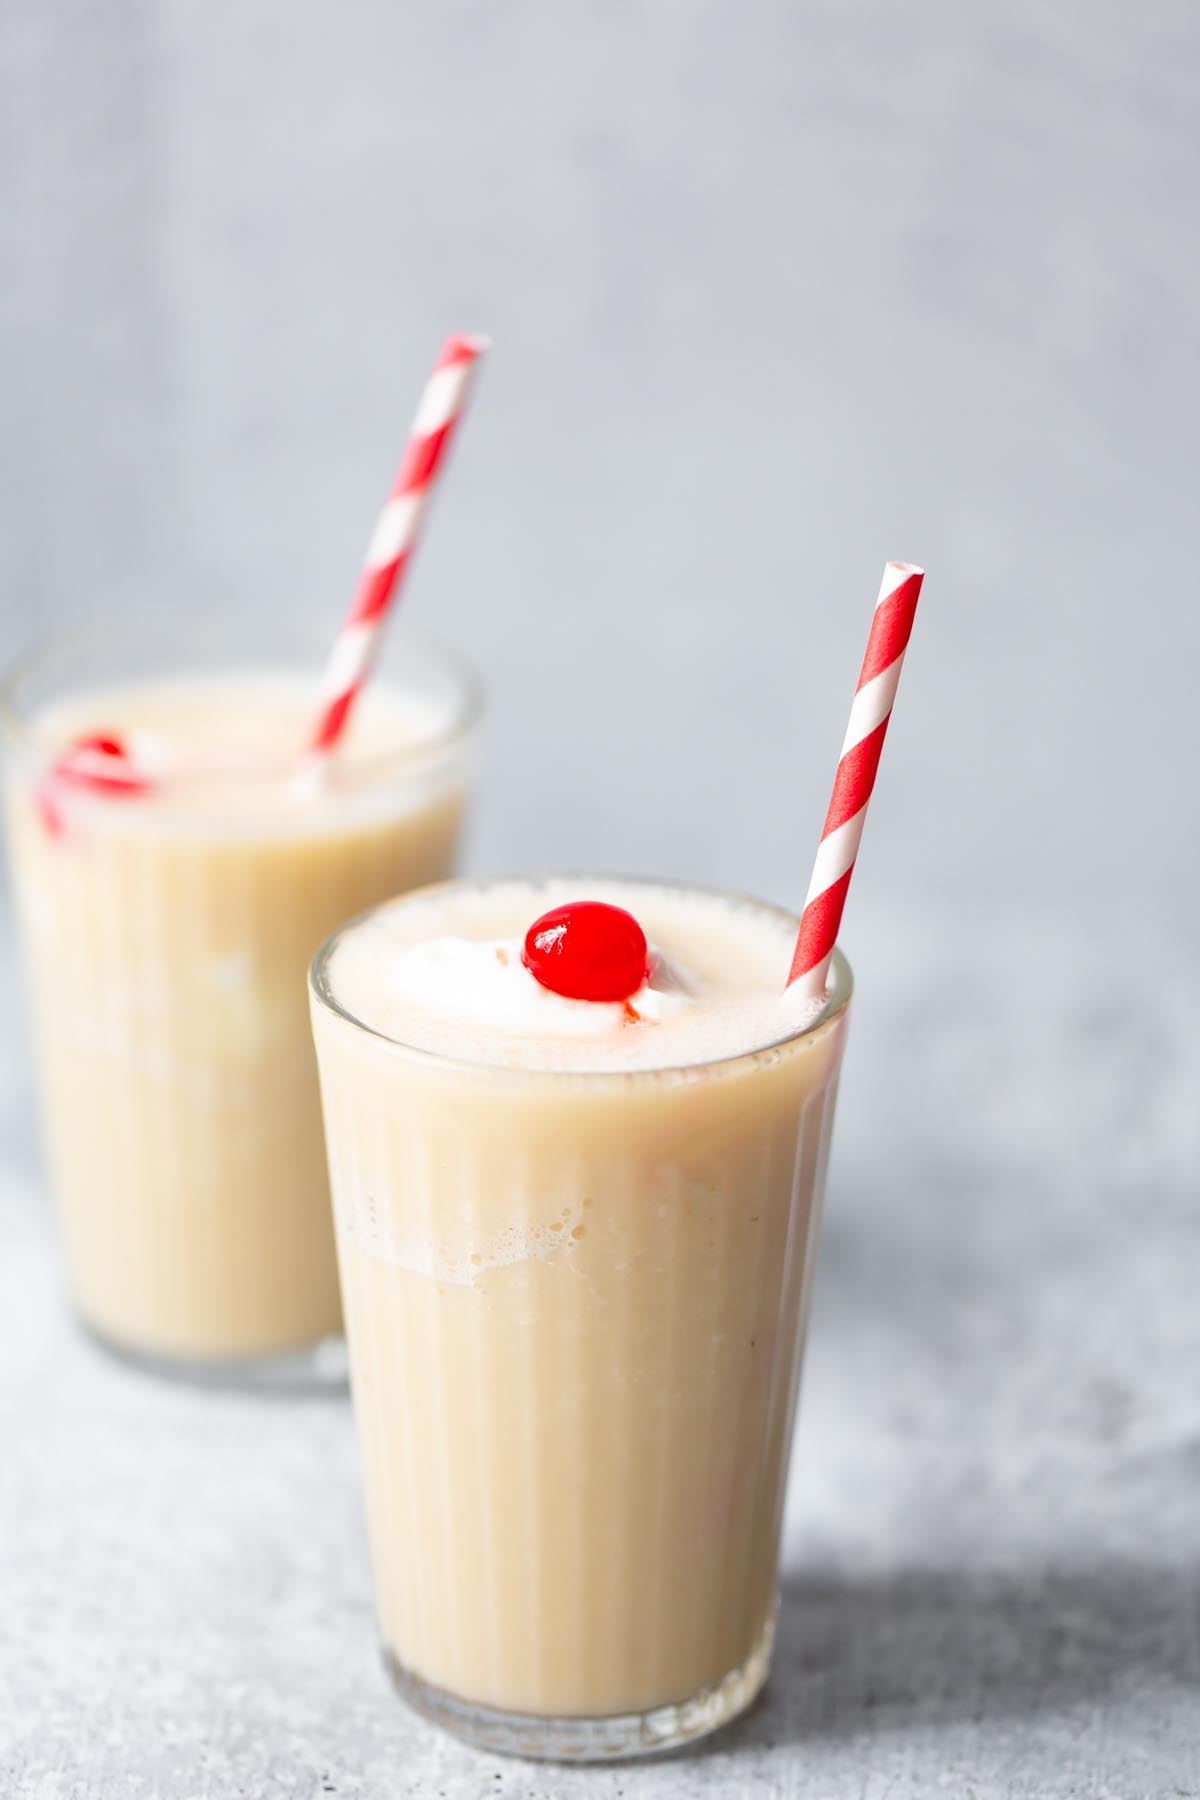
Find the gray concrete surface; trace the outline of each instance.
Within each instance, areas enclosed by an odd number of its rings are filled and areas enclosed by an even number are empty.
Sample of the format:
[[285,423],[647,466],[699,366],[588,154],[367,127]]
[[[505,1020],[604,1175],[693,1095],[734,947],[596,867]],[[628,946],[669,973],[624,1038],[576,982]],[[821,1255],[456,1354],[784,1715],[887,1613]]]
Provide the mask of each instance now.
[[5,1346],[0,1366],[0,1793],[24,1800],[388,1800],[401,1797],[670,1800],[703,1795],[879,1800],[946,1794],[982,1800],[1143,1800],[1200,1794],[1200,1346],[1196,1277],[1200,980],[1182,960],[1169,983],[1119,976],[1093,949],[1030,930],[983,963],[953,958],[929,987],[938,933],[905,918],[906,956],[864,986],[851,1044],[789,1506],[779,1650],[765,1703],[700,1754],[620,1771],[562,1772],[476,1756],[416,1721],[390,1693],[376,1658],[351,1418],[342,1401],[269,1402],[176,1390],[115,1367],[76,1338],[63,1316],[46,1210],[19,1157],[0,1186],[0,1308]]
[[921,1],[474,3],[62,1],[0,13],[0,644],[137,599],[182,612],[230,598],[264,616],[337,617],[434,345],[450,325],[489,329],[497,346],[405,606],[411,624],[472,648],[494,698],[470,860],[477,870],[586,866],[711,879],[786,900],[801,895],[881,563],[897,554],[931,570],[844,934],[861,978],[789,1521],[782,1645],[767,1704],[705,1755],[657,1768],[563,1776],[482,1762],[411,1722],[386,1693],[374,1657],[350,1421],[341,1405],[270,1406],[152,1387],[94,1357],[66,1328],[32,1139],[24,1042],[11,1004],[0,1041],[0,1792],[17,1800],[231,1800],[503,1795],[1162,1796],[1200,1794],[1200,1129],[1200,968],[1196,948],[1194,487],[1200,234],[1195,198],[1200,12],[1185,0]]

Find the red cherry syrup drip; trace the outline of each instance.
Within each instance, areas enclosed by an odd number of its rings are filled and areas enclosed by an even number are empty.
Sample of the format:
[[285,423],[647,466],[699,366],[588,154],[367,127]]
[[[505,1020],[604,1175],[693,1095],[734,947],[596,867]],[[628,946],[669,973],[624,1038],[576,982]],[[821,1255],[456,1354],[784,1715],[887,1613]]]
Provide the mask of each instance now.
[[578,901],[551,910],[535,921],[526,934],[521,960],[542,986],[567,998],[605,1002],[624,1002],[641,986],[647,975],[647,941],[634,916],[619,907],[596,901]]

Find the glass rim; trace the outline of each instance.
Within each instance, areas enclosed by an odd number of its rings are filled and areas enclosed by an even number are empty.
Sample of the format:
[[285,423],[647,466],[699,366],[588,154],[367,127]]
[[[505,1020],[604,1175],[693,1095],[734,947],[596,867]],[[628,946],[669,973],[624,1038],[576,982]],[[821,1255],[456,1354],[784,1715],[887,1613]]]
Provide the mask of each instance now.
[[365,909],[342,922],[317,949],[309,965],[308,989],[315,1006],[341,1024],[418,1063],[485,1078],[518,1083],[626,1084],[631,1081],[680,1081],[747,1064],[810,1039],[845,1013],[853,996],[854,978],[850,963],[839,947],[834,947],[825,998],[819,1011],[804,1023],[752,1048],[688,1063],[612,1069],[523,1068],[450,1054],[407,1042],[366,1023],[337,1000],[328,978],[329,962],[343,939],[375,916],[456,889],[484,890],[510,884],[536,886],[552,882],[601,883],[672,891],[725,901],[775,917],[799,931],[800,917],[787,909],[738,890],[717,888],[680,879],[643,876],[580,874],[569,871],[533,876],[454,877],[410,891]]
[[[450,684],[452,695],[446,718],[433,730],[401,748],[371,755],[338,772],[338,791],[343,792],[419,768],[464,745],[478,724],[484,709],[484,683],[467,656],[434,638],[402,628],[390,637]],[[85,649],[102,635],[107,642],[112,629],[107,621],[76,626],[35,640],[0,664],[0,747],[8,756],[25,757],[45,754],[46,746],[38,742],[34,723],[40,708],[21,704],[24,685],[53,666],[58,658]],[[295,768],[294,758],[201,768],[202,780],[217,786],[244,782],[248,767],[258,774],[286,774]],[[117,628],[149,628],[152,635],[170,643],[171,621],[151,607],[128,609],[117,616]],[[239,670],[231,660],[230,673],[271,673],[264,651],[256,647]],[[235,622],[234,615],[216,610],[206,616],[211,620]],[[180,663],[186,660],[186,639],[180,633]],[[393,679],[400,692],[404,691],[403,670]],[[321,679],[318,667],[313,682]]]

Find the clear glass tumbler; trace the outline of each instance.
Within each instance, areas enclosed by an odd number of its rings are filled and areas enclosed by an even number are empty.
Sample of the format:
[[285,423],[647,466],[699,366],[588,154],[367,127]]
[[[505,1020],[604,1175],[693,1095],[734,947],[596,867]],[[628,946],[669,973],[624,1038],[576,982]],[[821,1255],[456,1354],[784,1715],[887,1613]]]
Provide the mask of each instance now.
[[766,1679],[773,1632],[781,1517],[814,1250],[851,989],[849,966],[837,955],[825,1008],[808,1028],[743,1055],[684,1068],[588,1073],[529,1071],[452,1059],[379,1035],[340,1006],[329,963],[345,933],[372,926],[369,918],[346,925],[315,958],[313,1008],[375,1586],[386,1661],[399,1691],[425,1713],[480,1746],[538,1758],[603,1760],[677,1746],[714,1729],[747,1707]]
[[[376,708],[376,736],[312,792],[295,782],[295,735],[314,708],[325,643],[235,617],[119,619],[21,661],[0,690],[13,875],[30,983],[49,1160],[74,1301],[84,1325],[111,1348],[176,1373],[251,1381],[291,1381],[337,1367],[341,1315],[315,1065],[305,999],[305,969],[318,943],[347,913],[453,872],[466,794],[470,745],[478,704],[474,679],[453,659],[400,641],[389,644],[377,694],[403,713],[403,730]],[[136,797],[56,783],[51,770],[65,731],[82,721],[95,733],[131,711],[156,725],[142,734],[148,760],[190,706],[205,709],[201,748]],[[255,719],[280,712],[280,742]]]

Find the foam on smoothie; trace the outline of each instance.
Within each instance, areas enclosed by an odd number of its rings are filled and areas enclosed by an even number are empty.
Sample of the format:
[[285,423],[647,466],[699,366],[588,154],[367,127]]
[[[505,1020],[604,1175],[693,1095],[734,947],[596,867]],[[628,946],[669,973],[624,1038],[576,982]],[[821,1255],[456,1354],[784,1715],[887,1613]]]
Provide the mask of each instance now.
[[36,741],[52,757],[82,737],[102,731],[120,738],[132,763],[152,784],[133,804],[114,806],[103,797],[72,794],[68,803],[92,808],[127,832],[143,822],[161,830],[164,813],[200,820],[218,814],[224,822],[253,814],[255,831],[264,829],[264,818],[283,829],[294,830],[300,817],[345,809],[347,791],[364,787],[363,776],[371,773],[369,802],[379,792],[375,771],[393,757],[401,762],[443,737],[450,721],[447,710],[428,698],[379,681],[364,692],[350,719],[343,742],[319,785],[298,783],[296,773],[318,705],[318,685],[311,673],[247,670],[144,681],[77,694],[44,710],[35,721]]
[[[817,1017],[822,1004],[783,989],[796,927],[790,919],[749,902],[649,884],[567,878],[538,884],[510,882],[418,896],[381,910],[346,933],[330,958],[327,981],[338,1005],[362,1024],[396,1042],[462,1060],[517,1069],[583,1072],[670,1069],[730,1058],[776,1043]],[[651,948],[648,978],[627,1003],[570,999],[544,988],[520,960],[525,931],[543,911],[580,899],[602,900],[626,909],[639,920]]]

